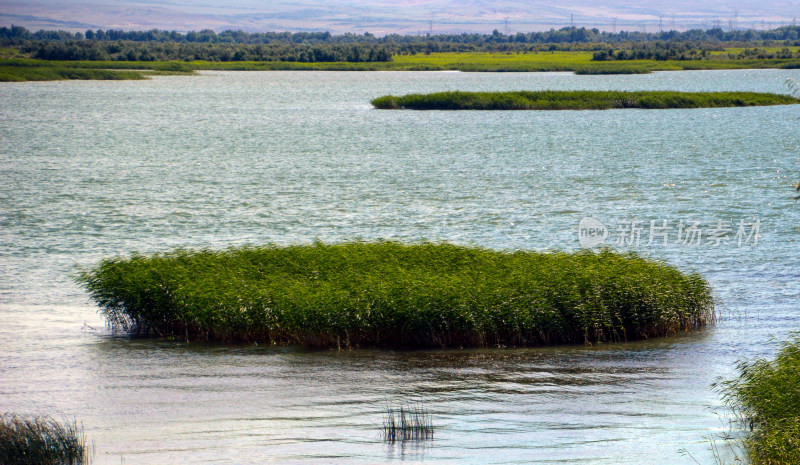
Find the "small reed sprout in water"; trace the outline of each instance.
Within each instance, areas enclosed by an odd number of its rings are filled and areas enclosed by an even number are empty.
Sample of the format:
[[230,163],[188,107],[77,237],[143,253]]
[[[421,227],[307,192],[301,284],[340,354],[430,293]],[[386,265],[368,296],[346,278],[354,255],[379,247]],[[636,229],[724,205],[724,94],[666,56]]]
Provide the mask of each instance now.
[[433,440],[434,430],[430,413],[421,404],[406,404],[401,405],[397,408],[391,406],[387,407],[382,432],[385,441],[391,443],[410,441],[416,441]]
[[30,417],[13,414],[0,415],[0,465],[81,465],[89,463],[89,455],[87,451],[85,434],[82,427],[75,420],[60,422],[45,416],[36,416]]

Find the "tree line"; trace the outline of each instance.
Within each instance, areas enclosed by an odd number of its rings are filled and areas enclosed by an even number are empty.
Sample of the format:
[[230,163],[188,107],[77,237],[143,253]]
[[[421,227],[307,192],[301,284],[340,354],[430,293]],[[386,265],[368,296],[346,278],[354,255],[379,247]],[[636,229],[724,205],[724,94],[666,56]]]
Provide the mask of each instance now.
[[667,42],[658,41],[647,43],[636,43],[625,49],[616,49],[612,48],[595,51],[593,55],[593,61],[632,60],[699,60],[716,58],[721,59],[791,59],[796,55],[789,49],[785,47],[778,51],[769,51],[763,48],[746,48],[738,52],[716,53],[711,52],[724,52],[726,48],[718,44],[687,42]]
[[126,31],[114,29],[101,29],[78,32],[43,30],[32,32],[22,26],[0,27],[0,41],[20,43],[24,41],[73,41],[80,40],[185,43],[271,44],[275,43],[312,45],[317,44],[361,44],[380,43],[391,44],[442,43],[482,45],[503,43],[513,44],[604,43],[670,41],[689,42],[743,42],[800,40],[800,26],[786,26],[769,30],[742,29],[726,31],[720,28],[654,32],[622,31],[614,33],[586,27],[567,27],[536,32],[504,34],[496,30],[489,34],[467,33],[458,34],[412,35],[391,34],[379,37],[369,33],[360,34],[348,33],[335,35],[329,32],[274,32],[252,33],[240,30],[226,30],[218,33],[210,29],[185,33],[154,29],[146,31]]
[[653,42],[632,44],[629,48],[623,49],[612,49],[595,51],[592,60],[599,61],[624,60],[641,60],[645,59],[656,60],[697,60],[706,59],[710,57],[712,51],[724,51],[724,47],[717,44],[713,44],[696,42],[673,42],[657,41]]
[[20,48],[23,52],[31,54],[34,58],[50,60],[81,60],[102,61],[106,60],[129,61],[164,61],[181,60],[188,61],[199,60],[220,62],[237,61],[335,62],[386,62],[392,60],[392,53],[387,47],[367,44],[326,44],[314,45],[272,44],[257,45],[241,44],[168,43],[156,42],[110,41],[91,41],[83,40],[64,42],[35,42],[23,44]]
[[[0,46],[12,46],[35,58],[57,60],[167,61],[171,60],[329,62],[390,62],[393,55],[448,52],[516,52],[551,51],[593,51],[595,61],[645,59],[668,60],[708,59],[713,51],[719,51],[732,44],[783,45],[800,45],[797,39],[800,27],[788,26],[769,31],[725,31],[718,29],[662,32],[658,33],[630,32],[609,33],[587,28],[567,27],[556,30],[505,35],[496,30],[490,34],[390,35],[379,37],[369,33],[359,34],[348,33],[335,35],[328,32],[276,32],[254,33],[227,30],[219,33],[209,29],[184,33],[154,29],[149,31],[93,30],[78,32],[40,30],[35,32],[14,25],[0,28]],[[747,51],[727,58],[785,57],[789,49],[779,54]]]

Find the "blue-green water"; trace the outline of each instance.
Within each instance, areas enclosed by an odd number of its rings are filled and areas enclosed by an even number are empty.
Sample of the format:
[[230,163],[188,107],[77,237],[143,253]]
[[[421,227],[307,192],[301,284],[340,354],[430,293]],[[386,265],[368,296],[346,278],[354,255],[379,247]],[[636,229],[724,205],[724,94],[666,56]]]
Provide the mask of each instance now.
[[[0,411],[61,414],[81,420],[96,449],[95,464],[389,462],[642,464],[695,462],[678,451],[686,448],[700,463],[711,463],[705,437],[723,428],[713,409],[721,403],[709,386],[718,376],[731,376],[737,358],[772,354],[778,340],[800,326],[800,238],[800,203],[793,201],[791,183],[800,179],[800,107],[532,112],[421,112],[372,110],[368,100],[381,95],[448,90],[593,89],[786,91],[784,80],[800,70],[661,72],[636,76],[578,76],[562,73],[446,73],[210,72],[194,77],[159,77],[149,81],[20,83],[0,84]],[[607,224],[612,246],[626,221],[638,221],[643,230],[637,251],[707,275],[720,302],[721,322],[706,331],[653,341],[583,347],[406,352],[368,350],[311,352],[287,348],[211,346],[109,337],[95,308],[70,278],[76,265],[90,265],[109,255],[193,247],[363,239],[442,240],[505,249],[576,249],[580,219],[589,216]],[[437,430],[433,443],[388,447],[378,435],[384,404],[415,399],[429,406]],[[699,221],[706,234],[720,220],[731,222],[730,243],[717,246],[676,244],[679,222]],[[760,242],[738,245],[734,239],[740,220],[748,224],[760,220]],[[670,244],[647,243],[651,220],[671,226]]]

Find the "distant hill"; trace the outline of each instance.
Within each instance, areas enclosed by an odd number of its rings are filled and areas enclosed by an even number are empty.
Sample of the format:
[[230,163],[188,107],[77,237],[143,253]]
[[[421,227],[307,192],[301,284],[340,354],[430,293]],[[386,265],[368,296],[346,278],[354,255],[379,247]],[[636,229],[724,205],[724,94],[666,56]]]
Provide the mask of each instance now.
[[722,27],[768,29],[790,24],[800,15],[800,3],[793,1],[769,0],[739,0],[698,2],[694,0],[644,0],[633,4],[628,0],[509,1],[505,0],[344,0],[335,3],[322,0],[271,1],[255,0],[207,0],[200,2],[185,0],[13,0],[0,2],[0,25],[16,24],[31,29],[62,29],[76,32],[92,28],[138,30],[155,28],[180,31],[240,29],[250,31],[294,31],[370,32],[377,35],[392,33],[409,34],[428,33],[490,32],[495,29],[510,33],[536,31],[573,25],[599,28],[603,30],[644,30],[654,33],[659,30]]

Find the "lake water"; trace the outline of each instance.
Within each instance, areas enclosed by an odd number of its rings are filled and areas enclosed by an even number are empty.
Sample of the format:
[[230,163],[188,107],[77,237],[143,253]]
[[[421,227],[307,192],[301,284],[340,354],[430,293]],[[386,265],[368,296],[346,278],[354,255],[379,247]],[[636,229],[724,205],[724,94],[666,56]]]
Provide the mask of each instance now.
[[[769,356],[792,329],[800,329],[800,204],[792,199],[791,182],[800,180],[800,106],[679,110],[425,112],[372,110],[369,100],[385,94],[453,90],[581,89],[786,91],[785,78],[800,78],[797,69],[657,73],[637,76],[577,76],[565,73],[309,72],[207,72],[195,77],[158,77],[150,81],[0,83],[0,411],[77,417],[94,443],[96,464],[231,463],[496,463],[589,464],[694,463],[683,448],[703,464],[712,462],[705,437],[723,429],[711,383],[720,376],[730,376],[739,357]],[[70,279],[76,268],[112,255],[190,247],[224,248],[232,245],[365,239],[440,240],[504,249],[576,249],[581,218],[593,217],[608,226],[608,244],[704,273],[713,286],[722,320],[710,329],[670,338],[623,344],[546,348],[402,352],[385,350],[307,351],[293,348],[191,344],[111,337],[86,294]],[[384,445],[378,432],[385,405],[419,400],[431,411],[436,433],[432,443]],[[707,236],[720,219],[730,223],[729,242],[719,246],[678,244],[678,224],[696,221]],[[648,243],[651,221],[667,221],[670,244]],[[631,220],[643,227],[639,245],[616,245]],[[740,222],[749,236],[758,220],[761,238],[739,245],[736,238]]]

